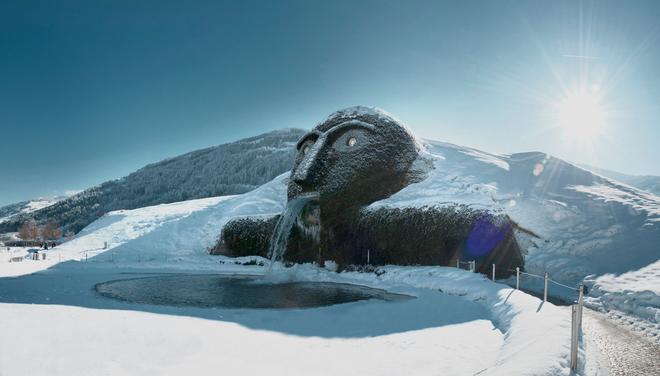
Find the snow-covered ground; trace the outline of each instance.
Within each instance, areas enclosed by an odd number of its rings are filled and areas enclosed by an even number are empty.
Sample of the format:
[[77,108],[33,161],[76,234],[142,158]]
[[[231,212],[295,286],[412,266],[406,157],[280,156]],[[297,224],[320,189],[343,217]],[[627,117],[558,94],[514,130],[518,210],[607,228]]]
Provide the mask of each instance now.
[[589,306],[595,309],[609,313],[609,317],[623,325],[630,326],[660,344],[660,260],[639,270],[616,275],[608,274],[595,278],[586,280],[586,285],[590,290],[585,302]]
[[[493,329],[489,321],[483,319],[422,330],[373,337],[351,338],[324,338],[317,336],[294,336],[271,330],[254,330],[233,322],[129,311],[103,310],[64,306],[20,305],[10,304],[0,311],[0,321],[12,323],[39,323],[25,325],[20,331],[11,329],[12,340],[5,336],[0,337],[0,346],[11,351],[0,351],[0,373],[8,375],[173,375],[195,374],[200,375],[221,374],[244,375],[335,375],[350,374],[373,375],[424,375],[438,373],[448,375],[473,374],[491,365],[502,340],[501,334]],[[348,314],[352,312],[335,312],[335,314]],[[317,325],[325,325],[319,319]]]
[[[567,375],[570,319],[566,309],[542,303],[537,298],[490,281],[480,275],[448,267],[384,267],[380,276],[372,273],[336,273],[310,265],[299,265],[289,269],[277,269],[272,276],[278,281],[326,281],[362,284],[418,297],[400,302],[364,301],[311,309],[275,310],[216,309],[152,306],[120,302],[95,295],[91,287],[98,282],[173,270],[124,268],[102,263],[70,261],[43,272],[16,278],[0,278],[0,319],[3,324],[3,334],[0,338],[0,373],[9,375],[74,374],[167,374],[223,372],[249,374],[266,371],[270,374],[362,374],[385,375],[442,373],[448,375],[484,374],[489,375],[534,374]],[[213,272],[267,273],[268,267],[217,264]]]
[[[39,260],[37,261],[28,259],[28,250],[34,247],[0,247],[0,277],[5,277],[18,276],[32,273],[36,271],[42,270],[52,266],[58,263],[58,259],[52,259],[52,254],[45,260]],[[21,261],[12,261],[16,259],[20,257]]]
[[[53,249],[41,252],[47,255],[45,260],[34,261],[27,259],[22,262],[15,262],[4,265],[11,257],[18,257],[27,255],[28,248],[6,248],[0,249],[0,277],[17,276],[32,273],[46,269],[61,262],[72,260],[82,261],[92,259],[96,256],[147,234],[162,226],[171,224],[196,212],[215,205],[221,202],[232,198],[232,196],[220,197],[186,201],[178,203],[160,205],[132,210],[123,210],[110,212],[81,231],[76,238]],[[149,256],[140,252],[136,252],[131,255],[135,261],[147,261]],[[114,261],[115,253],[110,254]]]
[[95,295],[91,287],[98,282],[157,273],[267,273],[268,266],[241,266],[246,259],[236,260],[207,254],[227,219],[242,215],[271,215],[283,210],[285,199],[285,174],[254,191],[239,196],[200,200],[110,213],[85,229],[73,240],[47,252],[47,261],[24,261],[20,263],[0,263],[1,275],[14,277],[0,279],[0,322],[4,323],[0,344],[0,374],[180,374],[184,372],[211,372],[289,374],[350,374],[419,374],[440,373],[449,375],[478,374],[568,374],[570,316],[566,310],[472,273],[448,267],[383,267],[380,273],[337,273],[306,264],[286,269],[275,268],[268,277],[277,281],[328,281],[360,284],[412,295],[418,298],[401,302],[365,301],[304,310],[236,310],[149,306],[115,301]]
[[[335,273],[306,264],[275,272],[275,279],[356,283],[418,296],[408,303],[360,302],[307,310],[242,310],[167,308],[113,302],[95,295],[90,288],[98,282],[127,277],[125,273],[203,272],[264,274],[267,267],[240,265],[249,260],[207,255],[226,221],[239,216],[280,214],[286,203],[286,173],[255,190],[239,196],[205,199],[109,213],[83,230],[75,239],[47,252],[47,261],[0,262],[0,277],[0,294],[0,322],[7,323],[0,339],[0,374],[179,374],[185,371],[220,369],[235,373],[300,374],[312,368],[320,373],[411,374],[568,374],[570,315],[567,309],[555,306],[472,273],[444,267],[385,267],[381,276],[365,273]],[[539,274],[549,271],[551,278],[574,285],[590,274],[599,275],[590,286],[590,306],[637,316],[649,333],[658,331],[657,272],[660,206],[658,197],[612,181],[538,152],[501,156],[443,143],[430,142],[425,156],[435,163],[427,179],[371,206],[417,206],[461,203],[506,214],[539,237],[520,234],[526,253],[526,270]],[[89,338],[98,338],[98,346],[80,346]],[[34,343],[49,351],[33,354]]]

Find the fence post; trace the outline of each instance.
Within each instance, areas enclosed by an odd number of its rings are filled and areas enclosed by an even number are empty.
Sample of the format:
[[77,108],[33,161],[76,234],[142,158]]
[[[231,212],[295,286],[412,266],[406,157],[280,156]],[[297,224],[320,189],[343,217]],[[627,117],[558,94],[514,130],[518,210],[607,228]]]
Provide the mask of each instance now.
[[516,267],[516,290],[519,290],[519,282],[520,272],[520,268],[518,267]]
[[571,333],[570,363],[570,368],[573,373],[575,373],[577,369],[577,360],[578,338],[578,327],[577,323],[578,317],[578,305],[575,304],[571,305],[572,310]]
[[370,251],[371,250],[367,249],[367,263],[369,266],[370,262]]
[[456,268],[460,268],[460,259],[457,258],[456,263]]
[[580,284],[578,288],[578,328],[581,328],[581,324],[583,309],[583,284]]
[[548,301],[547,300],[548,284],[548,274],[549,273],[545,272],[544,277],[544,302]]
[[495,270],[496,266],[493,262],[492,267],[492,280],[495,281]]
[[474,261],[470,261],[470,270],[471,272],[475,272],[476,270],[476,261],[472,260]]

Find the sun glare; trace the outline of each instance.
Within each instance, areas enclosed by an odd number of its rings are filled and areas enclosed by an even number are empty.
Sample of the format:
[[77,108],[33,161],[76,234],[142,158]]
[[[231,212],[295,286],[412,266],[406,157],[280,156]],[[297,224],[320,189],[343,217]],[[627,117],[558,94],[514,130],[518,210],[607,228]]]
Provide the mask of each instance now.
[[606,112],[602,104],[598,87],[594,86],[589,89],[581,89],[567,95],[557,104],[557,122],[568,142],[583,143],[591,143],[603,133],[606,122]]

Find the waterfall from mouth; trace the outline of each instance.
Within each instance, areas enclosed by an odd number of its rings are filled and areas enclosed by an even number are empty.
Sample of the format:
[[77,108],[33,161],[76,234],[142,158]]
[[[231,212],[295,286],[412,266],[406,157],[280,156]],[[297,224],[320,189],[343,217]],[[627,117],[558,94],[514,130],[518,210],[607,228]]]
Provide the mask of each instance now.
[[297,197],[288,202],[287,207],[278,220],[270,240],[269,250],[268,255],[271,260],[271,266],[278,261],[282,261],[287,248],[288,241],[292,228],[302,211],[309,202],[316,199],[318,197],[311,195]]

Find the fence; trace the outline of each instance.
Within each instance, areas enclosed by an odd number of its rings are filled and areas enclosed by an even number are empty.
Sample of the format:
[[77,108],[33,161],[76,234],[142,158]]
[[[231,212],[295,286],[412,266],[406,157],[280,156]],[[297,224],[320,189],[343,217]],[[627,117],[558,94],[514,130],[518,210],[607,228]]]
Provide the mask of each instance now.
[[[581,326],[583,309],[584,289],[582,283],[575,287],[569,286],[553,280],[549,276],[546,271],[543,276],[531,273],[521,271],[518,266],[515,270],[509,268],[508,271],[516,273],[516,282],[515,286],[516,290],[520,290],[520,275],[543,279],[544,288],[543,295],[543,301],[547,303],[548,295],[548,291],[549,283],[552,283],[560,287],[576,291],[577,295],[577,299],[571,305],[571,336],[570,359],[570,368],[573,373],[577,372],[577,359],[579,339],[581,335]],[[468,261],[462,261],[457,259],[456,263],[456,267],[460,269],[462,265],[468,265],[468,271],[475,272],[475,268],[476,260]],[[496,281],[496,265],[492,263],[492,267],[491,280]]]
[[475,266],[476,262],[474,261],[462,261],[458,259],[457,259],[456,263],[456,267],[460,269],[462,265],[466,265],[468,266],[467,270],[473,272],[475,272],[476,268]]

